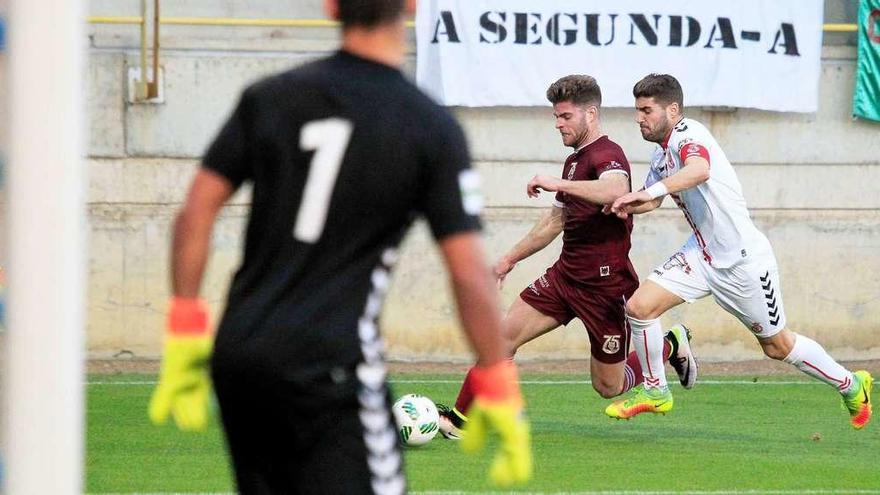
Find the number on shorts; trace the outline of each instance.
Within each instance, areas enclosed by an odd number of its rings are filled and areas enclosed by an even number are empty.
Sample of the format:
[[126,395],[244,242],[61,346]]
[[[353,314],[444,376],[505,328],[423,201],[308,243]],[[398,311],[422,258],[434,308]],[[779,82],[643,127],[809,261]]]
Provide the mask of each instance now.
[[315,150],[309,167],[309,171],[293,231],[294,238],[302,242],[313,243],[317,241],[322,233],[326,220],[332,193],[344,155],[350,139],[353,125],[350,121],[340,118],[327,118],[306,123],[301,129],[299,146],[306,151]]

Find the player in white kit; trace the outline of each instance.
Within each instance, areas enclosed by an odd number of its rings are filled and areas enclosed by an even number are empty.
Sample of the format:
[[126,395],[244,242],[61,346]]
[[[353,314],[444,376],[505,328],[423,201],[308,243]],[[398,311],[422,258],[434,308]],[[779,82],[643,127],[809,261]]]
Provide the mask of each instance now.
[[638,119],[643,139],[660,144],[653,154],[644,189],[619,197],[606,211],[624,218],[630,214],[644,213],[659,207],[665,197],[670,196],[682,211],[693,232],[684,245],[665,262],[658,266],[627,302],[627,317],[632,329],[632,344],[639,356],[644,376],[644,386],[628,398],[611,404],[605,411],[611,418],[626,419],[643,412],[664,413],[672,409],[673,399],[667,385],[662,352],[663,334],[658,318],[672,307],[711,295],[721,307],[741,321],[755,336],[767,356],[793,365],[806,374],[837,388],[849,412],[851,425],[859,430],[870,420],[872,376],[866,371],[851,372],[840,365],[815,341],[786,329],[786,320],[777,264],[772,248],[767,239],[752,223],[735,171],[715,139],[703,125],[682,115],[683,99],[681,85],[670,75],[650,74],[637,83],[633,90]]

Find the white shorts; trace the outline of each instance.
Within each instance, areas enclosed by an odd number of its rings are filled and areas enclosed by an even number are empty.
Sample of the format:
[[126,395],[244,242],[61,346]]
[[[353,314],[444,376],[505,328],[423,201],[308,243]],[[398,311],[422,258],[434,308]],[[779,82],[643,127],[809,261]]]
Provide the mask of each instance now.
[[696,241],[692,238],[664,263],[653,270],[648,279],[690,303],[711,294],[719,305],[742,322],[756,337],[765,338],[775,335],[785,327],[786,321],[777,263],[772,251],[759,254],[754,253],[729,268],[714,268],[705,259]]

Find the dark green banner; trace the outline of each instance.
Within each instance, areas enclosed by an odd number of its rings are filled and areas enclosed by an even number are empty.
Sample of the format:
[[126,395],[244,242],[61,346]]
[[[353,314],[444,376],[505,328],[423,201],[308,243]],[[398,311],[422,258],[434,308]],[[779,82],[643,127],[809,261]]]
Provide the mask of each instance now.
[[880,0],[861,0],[858,19],[858,54],[856,82],[853,106],[853,112],[855,116],[880,122]]

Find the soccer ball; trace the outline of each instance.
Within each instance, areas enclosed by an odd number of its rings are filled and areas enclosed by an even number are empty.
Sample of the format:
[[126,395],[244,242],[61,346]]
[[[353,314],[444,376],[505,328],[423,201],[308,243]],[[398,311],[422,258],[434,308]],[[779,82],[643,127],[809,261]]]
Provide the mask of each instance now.
[[429,398],[415,394],[407,394],[398,399],[391,408],[397,425],[399,437],[404,445],[413,446],[423,445],[432,440],[439,430],[439,415],[435,405]]

